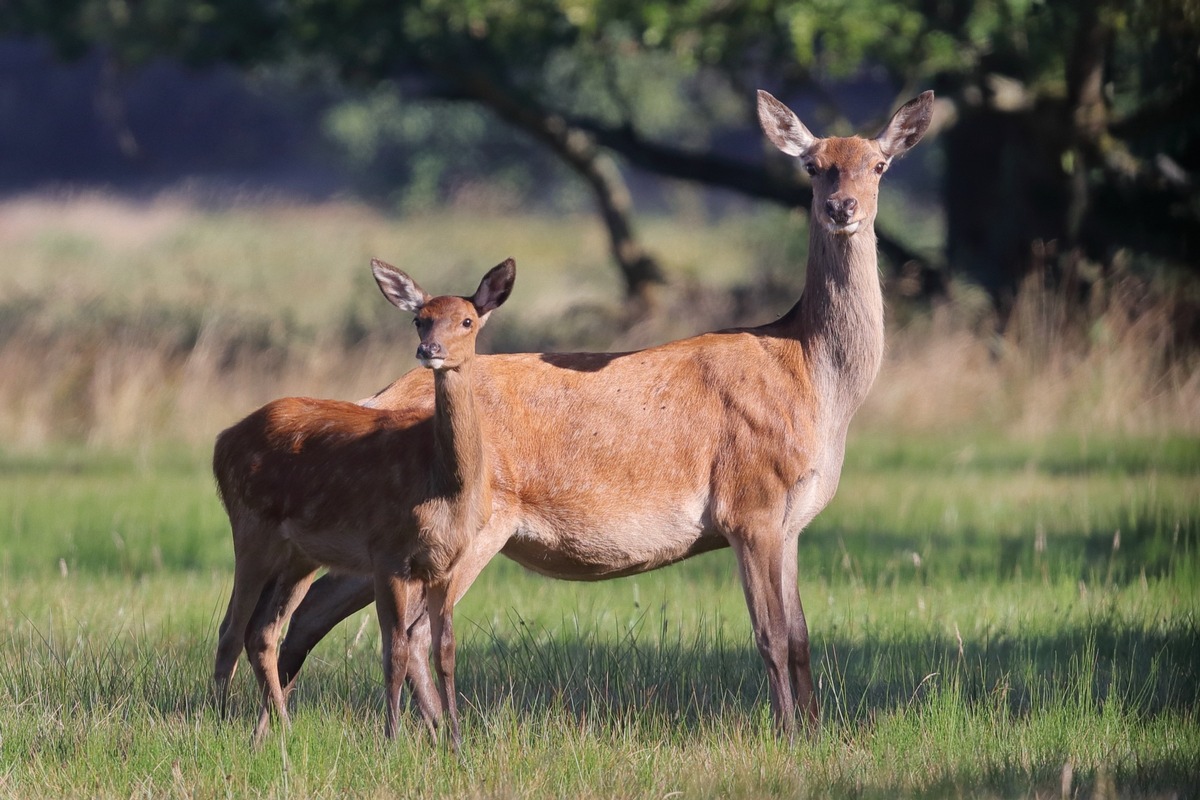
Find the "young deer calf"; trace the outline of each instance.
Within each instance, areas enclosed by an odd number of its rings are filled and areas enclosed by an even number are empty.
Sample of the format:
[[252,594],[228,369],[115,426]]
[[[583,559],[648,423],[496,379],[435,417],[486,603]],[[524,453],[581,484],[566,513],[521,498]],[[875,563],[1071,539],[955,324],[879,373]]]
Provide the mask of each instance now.
[[[416,358],[434,373],[434,409],[381,410],[347,402],[294,398],[273,401],[218,436],[214,452],[214,475],[232,526],[235,555],[234,588],[220,631],[215,663],[215,684],[222,707],[243,645],[263,694],[263,710],[253,736],[258,743],[269,725],[272,706],[286,726],[289,718],[276,664],[278,636],[320,568],[372,576],[383,645],[387,736],[395,735],[401,683],[408,677],[431,733],[441,712],[430,692],[425,643],[415,641],[428,634],[424,621],[423,587],[439,578],[491,516],[492,489],[471,377],[476,337],[489,315],[508,298],[515,278],[515,263],[510,259],[489,271],[472,297],[430,297],[405,272],[379,261],[372,261],[373,273],[386,298],[399,309],[414,313],[420,340]],[[442,706],[450,711],[455,744],[458,736],[453,684],[453,639],[446,614],[432,623],[435,662],[442,677]],[[422,656],[409,664],[412,651]]]

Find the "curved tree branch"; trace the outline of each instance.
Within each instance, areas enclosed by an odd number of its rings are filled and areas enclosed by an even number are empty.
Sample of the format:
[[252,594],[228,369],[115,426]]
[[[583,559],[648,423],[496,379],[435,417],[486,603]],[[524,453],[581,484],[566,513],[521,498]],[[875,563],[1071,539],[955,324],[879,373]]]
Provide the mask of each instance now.
[[[629,125],[607,126],[592,120],[543,109],[534,101],[496,83],[479,70],[468,72],[457,66],[446,65],[436,70],[448,83],[427,89],[428,95],[444,99],[482,103],[504,120],[547,144],[593,185],[613,243],[613,251],[631,294],[637,294],[641,272],[637,258],[649,258],[633,240],[627,216],[631,206],[625,186],[610,159],[602,156],[600,169],[611,169],[606,181],[593,175],[597,168],[591,165],[599,146],[619,154],[631,165],[652,174],[733,191],[750,198],[771,202],[807,212],[812,202],[812,189],[788,165],[778,165],[766,160],[755,163],[710,152],[689,151],[643,138]],[[877,224],[876,230],[880,251],[897,271],[914,265],[928,294],[939,294],[945,289],[944,269],[930,258],[915,251]],[[655,263],[649,282],[662,282],[662,272]],[[579,134],[571,144],[570,132]],[[622,260],[622,247],[629,254]]]
[[529,134],[546,145],[588,182],[592,189],[608,232],[612,252],[624,279],[629,296],[645,298],[651,284],[666,282],[663,273],[657,262],[635,238],[630,220],[632,198],[616,164],[610,156],[598,147],[595,137],[563,116],[544,109],[528,98],[517,96],[516,92],[503,86],[479,70],[466,70],[456,66],[442,65],[439,71],[451,78],[467,97],[489,108],[503,120]]
[[[765,200],[807,211],[812,201],[812,189],[790,170],[773,169],[766,161],[755,164],[710,153],[696,153],[642,139],[629,127],[614,128],[602,126],[592,121],[575,121],[576,125],[592,134],[596,142],[620,154],[630,163],[652,173],[714,187],[732,190],[751,198]],[[941,270],[877,225],[877,236],[881,252],[898,269],[914,261],[923,275],[923,281],[938,291],[943,282],[937,276]]]

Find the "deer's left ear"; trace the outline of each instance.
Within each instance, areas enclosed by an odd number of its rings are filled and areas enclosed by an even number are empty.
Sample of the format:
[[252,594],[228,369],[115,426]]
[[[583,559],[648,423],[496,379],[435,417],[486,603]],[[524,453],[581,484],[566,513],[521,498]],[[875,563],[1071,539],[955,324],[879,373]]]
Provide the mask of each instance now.
[[760,123],[767,137],[785,154],[796,157],[801,156],[811,149],[817,139],[790,109],[766,91],[760,89],[757,94],[757,110]]
[[401,310],[416,314],[431,298],[414,280],[400,269],[378,259],[372,259],[371,264],[373,274],[380,289],[390,303]]
[[484,277],[475,293],[470,299],[480,317],[480,324],[484,323],[490,312],[504,303],[511,293],[515,280],[515,261],[511,257],[489,271]]
[[891,158],[898,157],[917,144],[928,128],[932,118],[934,92],[926,91],[897,110],[888,124],[876,138],[884,154]]

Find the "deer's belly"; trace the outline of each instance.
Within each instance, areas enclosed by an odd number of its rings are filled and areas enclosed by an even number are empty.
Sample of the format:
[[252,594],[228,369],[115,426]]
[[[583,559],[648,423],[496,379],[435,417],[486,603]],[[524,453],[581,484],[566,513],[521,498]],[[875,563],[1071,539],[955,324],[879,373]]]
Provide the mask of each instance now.
[[704,526],[696,519],[680,515],[674,518],[649,518],[625,517],[601,528],[585,524],[562,527],[536,520],[522,525],[502,550],[504,555],[533,571],[556,578],[572,580],[596,580],[646,572],[728,544],[725,538]]
[[281,534],[300,552],[311,561],[338,571],[356,574],[368,574],[372,572],[372,553],[370,541],[364,537],[349,535],[341,529],[313,529],[286,520],[281,527]]

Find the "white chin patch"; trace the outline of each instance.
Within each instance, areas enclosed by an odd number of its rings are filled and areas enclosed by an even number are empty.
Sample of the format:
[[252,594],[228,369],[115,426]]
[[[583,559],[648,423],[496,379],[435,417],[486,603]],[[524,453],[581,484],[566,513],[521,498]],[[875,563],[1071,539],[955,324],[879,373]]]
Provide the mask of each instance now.
[[831,233],[839,235],[849,235],[855,233],[861,225],[860,219],[846,224],[841,224],[831,221],[826,224],[827,228]]
[[442,369],[444,365],[444,359],[436,358],[432,359],[421,359],[420,362],[422,366],[434,370]]

